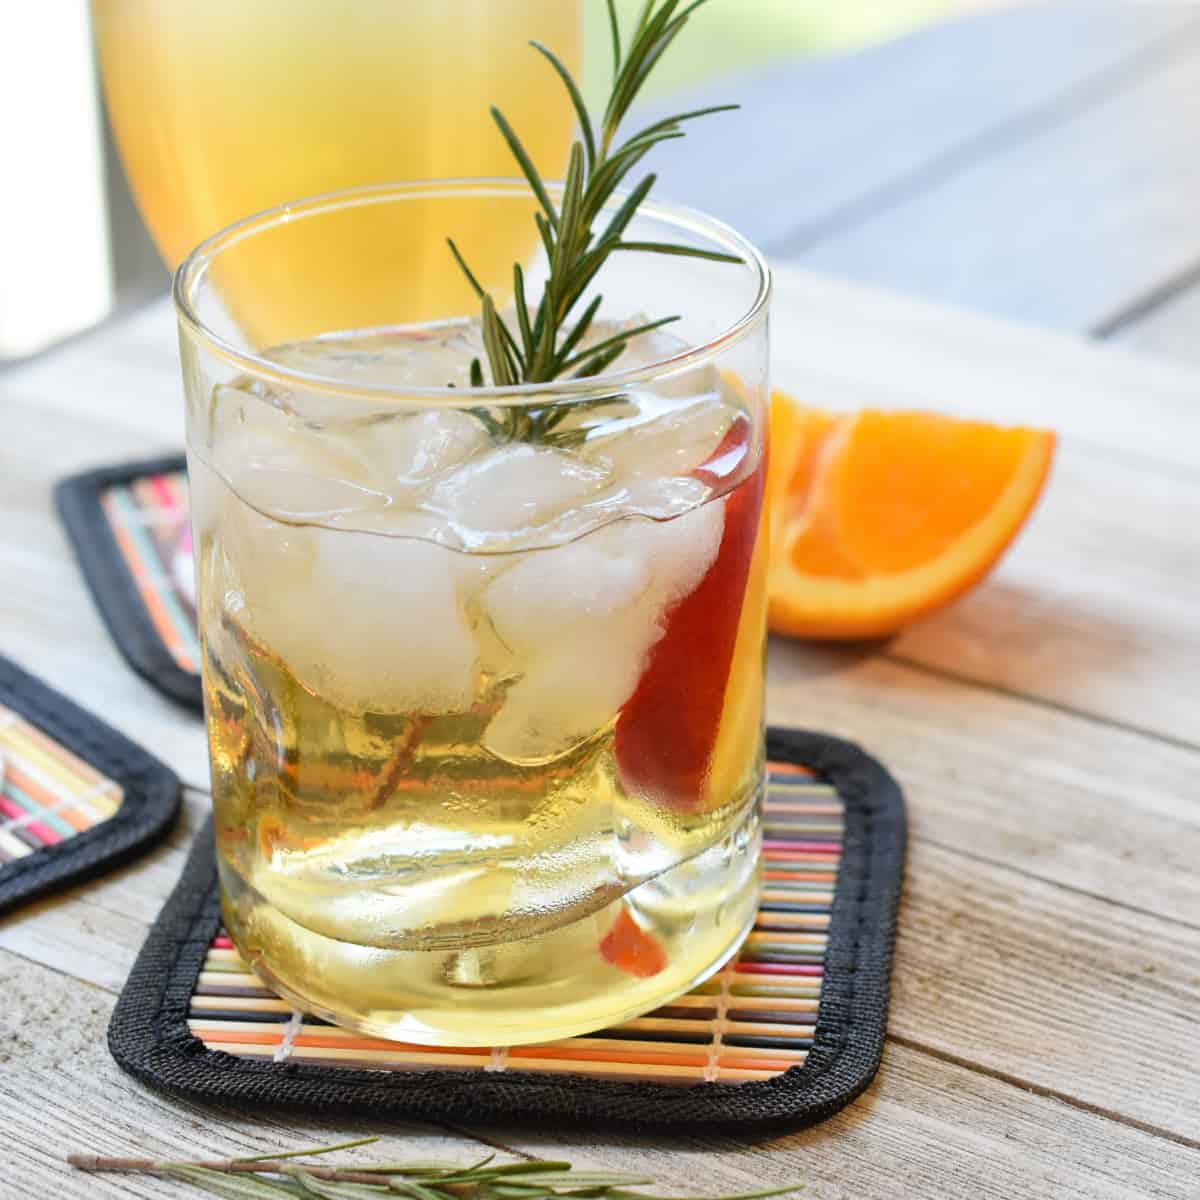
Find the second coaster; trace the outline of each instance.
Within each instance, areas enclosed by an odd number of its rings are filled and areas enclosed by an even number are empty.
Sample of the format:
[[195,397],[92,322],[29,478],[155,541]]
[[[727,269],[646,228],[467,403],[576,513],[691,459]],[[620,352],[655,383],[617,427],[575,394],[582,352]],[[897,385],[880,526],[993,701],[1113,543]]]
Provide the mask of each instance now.
[[121,653],[136,672],[173,700],[200,713],[202,707],[190,523],[185,458],[179,455],[100,468],[61,480],[55,492],[57,506],[94,599]]
[[33,897],[101,872],[143,851],[164,835],[174,820],[180,801],[180,783],[171,770],[122,735],[7,660],[0,657],[0,914]]

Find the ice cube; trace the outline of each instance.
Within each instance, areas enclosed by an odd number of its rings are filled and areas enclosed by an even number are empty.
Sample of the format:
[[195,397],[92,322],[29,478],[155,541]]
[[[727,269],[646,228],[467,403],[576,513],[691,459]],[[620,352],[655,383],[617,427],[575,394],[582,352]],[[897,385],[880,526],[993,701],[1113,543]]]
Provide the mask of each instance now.
[[732,423],[735,411],[717,395],[712,393],[686,405],[673,407],[664,412],[651,406],[638,416],[622,422],[619,428],[610,433],[589,439],[585,453],[589,461],[610,462],[615,478],[620,482],[651,477],[685,477],[707,460],[718,446]]
[[[220,586],[221,596],[201,596],[205,604],[217,604],[243,625],[254,639],[284,654],[293,638],[302,639],[309,625],[312,607],[308,600],[313,574],[316,546],[316,529],[278,522],[246,504],[211,472],[198,473],[193,462],[190,471],[193,493],[209,495],[205,508],[212,522],[207,526],[214,559],[210,585]],[[201,531],[201,545],[206,535]]]
[[271,395],[229,386],[215,388],[209,421],[197,432],[195,450],[250,504],[266,514],[294,520],[316,520],[386,504],[387,495],[371,487],[366,460],[341,438],[303,422],[279,407]]
[[473,701],[477,681],[475,643],[457,602],[452,572],[454,552],[422,541],[357,533],[323,531],[319,534],[314,583],[321,600],[322,618],[316,644],[308,651],[313,667],[323,675],[326,694],[340,693],[349,706],[379,711],[448,712],[465,710]]
[[[460,602],[466,604],[473,600],[491,583],[510,568],[517,561],[516,556],[503,554],[472,554],[459,551],[452,555],[451,572]],[[420,514],[428,520],[437,520],[428,514]]]
[[711,488],[700,480],[689,476],[647,476],[626,479],[623,483],[614,484],[589,505],[589,509],[606,508],[615,515],[638,515],[661,521],[680,516],[697,507],[711,495]]
[[725,516],[725,501],[717,497],[674,519],[659,522],[634,517],[616,523],[602,532],[611,540],[612,552],[650,562],[653,570],[653,588],[660,610],[679,601],[694,591],[716,560],[724,528]]
[[[626,349],[610,370],[626,370],[638,367],[647,367],[678,355],[688,349],[688,343],[675,332],[675,323],[636,335],[626,343]],[[646,324],[651,319],[644,311],[620,321],[597,322],[584,340],[583,345],[589,344],[594,336],[598,340],[618,332]]]
[[395,415],[369,421],[342,433],[354,452],[366,462],[373,478],[382,489],[393,493],[416,487],[438,474],[465,461],[489,444],[489,436],[479,420],[467,413],[452,409],[432,409],[415,415]]
[[606,464],[585,462],[574,454],[548,447],[519,443],[506,445],[473,458],[457,470],[439,478],[432,487],[424,507],[444,515],[466,547],[480,546],[496,539],[488,535],[517,533],[545,526],[567,510],[584,502],[607,482],[611,474]]
[[[636,335],[627,342],[625,351],[607,370],[612,371],[647,370],[684,353],[689,347],[689,341],[677,333],[677,325],[672,324],[646,333]],[[659,397],[683,399],[719,389],[719,373],[710,365],[703,365],[654,383],[654,390]],[[609,331],[633,328],[649,319],[643,314],[624,321],[607,323],[607,329],[597,330],[607,337]]]
[[[478,320],[453,322],[446,325],[323,338],[283,345],[266,352],[266,357],[293,369],[354,385],[390,388],[443,388],[450,384],[461,387],[468,386],[470,361],[485,354]],[[314,415],[319,410],[323,417],[338,415],[326,405],[319,406],[320,394],[297,396],[297,408]]]
[[525,554],[506,572],[489,585],[480,602],[502,640],[518,654],[528,654],[549,643],[555,643],[569,626],[588,626],[602,632],[605,626],[596,624],[633,605],[649,586],[651,574],[647,563],[633,558],[616,558],[579,542]]
[[524,672],[485,731],[484,744],[498,756],[512,762],[546,762],[571,750],[611,722],[635,689],[649,651],[664,633],[664,623],[671,606],[693,591],[716,560],[724,526],[724,500],[714,500],[681,517],[660,523],[629,517],[589,534],[586,542],[529,554],[485,591],[481,601],[499,635],[514,649],[517,669]]
[[385,507],[390,499],[385,494],[338,478],[290,468],[265,465],[252,461],[232,473],[232,481],[239,495],[249,504],[263,513],[287,521],[327,521],[336,517],[344,520],[351,515]]
[[249,522],[255,540],[226,541],[228,550],[236,555],[240,590],[240,616],[254,636],[279,656],[305,687],[338,706],[352,711],[438,713],[464,710],[473,702],[477,680],[475,643],[456,599],[452,570],[453,551],[419,540],[343,530],[303,529],[278,524],[256,527]]
[[485,730],[484,745],[494,754],[508,762],[531,764],[549,761],[564,754],[606,727],[635,688],[643,655],[635,629],[575,626],[567,638],[559,637],[552,651],[532,661],[522,678],[508,690],[504,704]]

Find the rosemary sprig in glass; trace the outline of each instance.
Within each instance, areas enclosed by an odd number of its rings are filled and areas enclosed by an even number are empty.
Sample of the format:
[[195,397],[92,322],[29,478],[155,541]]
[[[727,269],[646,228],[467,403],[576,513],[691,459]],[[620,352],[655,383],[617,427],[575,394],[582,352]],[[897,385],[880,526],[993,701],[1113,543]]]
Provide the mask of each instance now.
[[[593,1200],[659,1200],[630,1189],[654,1184],[650,1177],[622,1172],[577,1170],[567,1161],[524,1161],[494,1165],[494,1154],[470,1164],[424,1161],[364,1164],[352,1167],[299,1164],[294,1160],[364,1146],[379,1140],[373,1136],[330,1145],[316,1146],[266,1155],[219,1160],[181,1162],[72,1155],[66,1161],[84,1171],[147,1173],[187,1182],[209,1194],[239,1200],[278,1200],[283,1196],[314,1200],[377,1200],[381,1197],[402,1195],[414,1200],[552,1200],[555,1196]],[[718,1200],[757,1200],[802,1190],[802,1183],[713,1199]]]
[[[592,228],[617,189],[656,144],[685,136],[682,123],[710,114],[735,109],[738,105],[719,105],[678,114],[659,121],[617,144],[620,125],[655,65],[705,0],[647,0],[626,47],[613,0],[607,0],[614,66],[613,85],[601,119],[593,124],[577,84],[559,58],[540,42],[530,42],[561,78],[578,119],[581,134],[573,145],[558,207],[514,129],[495,105],[490,111],[540,205],[534,221],[550,268],[540,301],[531,311],[521,265],[512,267],[516,332],[499,314],[494,298],[482,286],[452,238],[447,240],[452,254],[480,301],[483,342],[492,385],[503,386],[597,376],[619,358],[631,339],[679,320],[679,315],[666,316],[621,331],[583,348],[581,344],[596,318],[604,297],[596,295],[570,324],[570,318],[612,253],[638,251],[740,263],[738,256],[673,243],[625,240],[624,233],[656,182],[655,174],[646,175],[625,197],[602,227]],[[567,415],[561,405],[510,409],[484,419],[494,436],[508,440],[553,441],[554,426]],[[485,386],[484,365],[476,358],[469,373],[472,386]]]

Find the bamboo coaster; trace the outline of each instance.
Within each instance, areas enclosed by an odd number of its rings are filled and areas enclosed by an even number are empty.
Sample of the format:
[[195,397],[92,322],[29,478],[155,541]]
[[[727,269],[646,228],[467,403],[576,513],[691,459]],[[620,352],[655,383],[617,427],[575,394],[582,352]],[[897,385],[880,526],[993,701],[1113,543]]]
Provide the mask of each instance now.
[[177,811],[181,787],[173,773],[125,738],[9,662],[0,657],[0,913],[37,894],[99,872],[142,851],[165,833]]
[[192,554],[185,461],[180,455],[99,469],[65,479],[56,488],[56,503],[89,587],[116,644],[133,669],[170,698],[198,712],[202,710]]
[[871,1082],[881,1056],[905,832],[903,800],[892,778],[860,749],[838,740],[796,731],[773,731],[767,742],[772,762],[765,806],[764,889],[757,922],[736,958],[707,983],[653,1013],[592,1035],[522,1047],[432,1048],[364,1036],[294,1011],[248,970],[221,929],[210,833],[199,839],[183,878],[152,932],[114,1014],[109,1043],[120,1065],[151,1084],[198,1098],[426,1119],[580,1121],[613,1125],[749,1128],[813,1123],[838,1110]]

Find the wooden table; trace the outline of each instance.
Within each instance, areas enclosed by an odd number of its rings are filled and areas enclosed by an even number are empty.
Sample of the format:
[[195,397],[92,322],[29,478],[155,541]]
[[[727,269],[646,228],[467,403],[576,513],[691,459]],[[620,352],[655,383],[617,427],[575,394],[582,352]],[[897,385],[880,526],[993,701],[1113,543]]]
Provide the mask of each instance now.
[[[775,306],[776,382],[822,405],[917,404],[1055,425],[1065,436],[1051,487],[1028,532],[990,580],[958,605],[882,646],[826,648],[776,641],[770,650],[770,718],[830,730],[860,740],[893,767],[910,797],[913,839],[896,966],[891,1034],[880,1077],[865,1097],[822,1127],[758,1144],[501,1130],[378,1129],[416,1153],[473,1154],[478,1141],[513,1152],[642,1167],[661,1176],[668,1190],[742,1191],[802,1177],[813,1197],[1195,1197],[1200,1189],[1200,870],[1200,372],[783,268]],[[167,845],[137,864],[0,921],[0,1087],[8,1128],[0,1159],[0,1196],[172,1195],[158,1180],[73,1176],[60,1162],[68,1150],[205,1157],[343,1135],[341,1123],[235,1113],[166,1100],[119,1074],[103,1039],[110,1008],[207,805],[201,725],[136,679],[115,652],[85,591],[49,501],[52,481],[72,469],[180,446],[182,410],[170,311],[163,303],[0,380],[6,426],[0,451],[0,566],[5,582],[0,651],[16,657],[171,763],[189,784],[185,818]]]
[[722,80],[670,110],[738,100],[743,110],[699,123],[689,138],[660,148],[655,159],[665,193],[722,216],[781,260],[941,302],[1200,361],[1200,2],[1186,0],[1042,0],[973,13],[849,55],[785,63],[747,77]]

